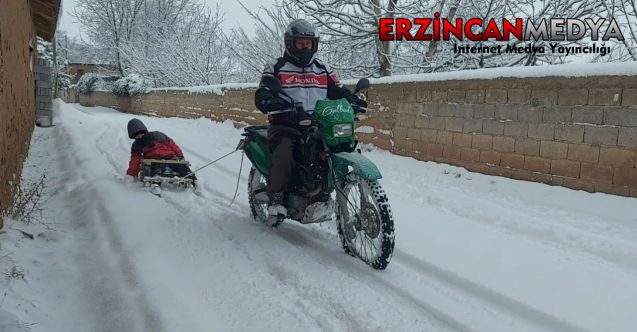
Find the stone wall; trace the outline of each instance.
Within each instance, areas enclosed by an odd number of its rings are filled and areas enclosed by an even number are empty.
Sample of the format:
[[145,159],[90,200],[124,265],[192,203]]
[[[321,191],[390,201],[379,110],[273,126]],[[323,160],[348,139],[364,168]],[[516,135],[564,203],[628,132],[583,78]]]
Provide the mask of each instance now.
[[[637,76],[597,76],[579,78],[557,77],[525,78],[512,78],[383,84],[373,85],[369,92],[370,110],[358,124],[360,141],[370,143],[400,155],[461,166],[473,171],[524,180],[540,182],[593,192],[597,191],[627,196],[637,196]],[[176,90],[156,91],[132,98],[118,97],[102,91],[79,97],[82,105],[103,105],[129,112],[162,116],[205,117],[220,121],[228,119],[245,124],[265,124],[265,117],[254,108],[253,98],[254,90],[226,90],[224,95],[209,94],[192,94]]]
[[35,40],[29,1],[0,0],[0,55],[0,215],[12,202],[14,190],[19,183],[23,161],[26,157],[35,120],[35,86],[31,69],[34,53]]

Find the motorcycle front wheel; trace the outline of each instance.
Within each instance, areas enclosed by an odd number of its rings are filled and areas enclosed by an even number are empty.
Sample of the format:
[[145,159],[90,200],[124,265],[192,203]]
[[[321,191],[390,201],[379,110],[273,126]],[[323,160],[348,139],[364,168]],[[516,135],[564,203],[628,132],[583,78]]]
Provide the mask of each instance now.
[[337,227],[343,248],[345,252],[362,260],[375,269],[381,270],[386,268],[392,257],[394,246],[394,222],[391,210],[386,194],[378,181],[365,179],[355,174],[349,174],[342,184],[342,188],[338,192],[339,213]]

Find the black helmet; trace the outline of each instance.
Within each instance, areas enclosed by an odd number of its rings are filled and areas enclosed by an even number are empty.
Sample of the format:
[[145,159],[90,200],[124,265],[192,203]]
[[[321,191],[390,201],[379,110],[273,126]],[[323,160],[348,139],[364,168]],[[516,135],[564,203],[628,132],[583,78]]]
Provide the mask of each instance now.
[[[284,34],[286,53],[291,60],[298,65],[303,66],[310,64],[312,62],[314,55],[318,49],[319,35],[313,24],[303,19],[297,19],[290,23]],[[296,49],[294,40],[298,38],[304,38],[312,41],[312,45],[310,49]]]
[[148,131],[146,127],[141,120],[134,118],[128,122],[127,128],[128,132],[129,138],[134,139],[139,133],[144,132],[144,133],[148,132]]

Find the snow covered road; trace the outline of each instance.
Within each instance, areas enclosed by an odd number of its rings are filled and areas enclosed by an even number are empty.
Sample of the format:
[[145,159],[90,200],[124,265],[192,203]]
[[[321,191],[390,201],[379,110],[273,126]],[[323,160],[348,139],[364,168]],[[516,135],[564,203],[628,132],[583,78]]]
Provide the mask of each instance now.
[[[637,302],[637,199],[573,191],[568,189],[471,173],[459,167],[417,161],[376,150],[363,152],[379,166],[396,221],[396,253],[387,270],[378,272],[342,252],[334,224],[304,225],[286,221],[279,229],[267,229],[251,220],[246,193],[249,162],[245,160],[237,201],[230,207],[241,156],[237,153],[199,172],[200,193],[164,192],[162,199],[148,194],[124,175],[131,146],[124,127],[132,116],[107,109],[64,104],[58,100],[56,104],[56,128],[36,128],[25,176],[32,176],[46,167],[51,187],[56,190],[45,216],[55,229],[34,241],[20,241],[9,247],[25,269],[25,281],[7,281],[10,297],[0,305],[0,318],[8,315],[21,322],[36,322],[31,331],[509,331],[634,331]],[[195,169],[235,148],[241,133],[229,123],[218,124],[205,119],[196,120],[140,117],[151,130],[161,130],[176,140]],[[28,302],[32,304],[27,311],[15,307]],[[24,325],[7,325],[20,332]],[[5,243],[11,232],[0,236]]]

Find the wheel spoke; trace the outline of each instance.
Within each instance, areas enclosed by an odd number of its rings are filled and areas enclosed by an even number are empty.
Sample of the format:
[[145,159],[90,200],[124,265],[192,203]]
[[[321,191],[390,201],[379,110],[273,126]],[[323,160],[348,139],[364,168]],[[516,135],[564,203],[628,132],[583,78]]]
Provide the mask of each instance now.
[[[369,262],[375,259],[379,255],[378,236],[377,228],[380,222],[378,219],[379,214],[373,203],[373,197],[366,183],[360,182],[347,186],[346,190],[347,214],[344,219],[347,227],[354,227],[355,236],[349,241],[355,249],[355,253],[365,261]],[[363,210],[372,208],[373,213]],[[368,236],[375,234],[373,237]]]
[[347,182],[338,196],[341,214],[340,215],[339,232],[344,250],[348,253],[359,258],[376,269],[385,269],[393,253],[394,243],[393,231],[394,229],[393,220],[386,196],[379,184],[375,181],[364,179],[354,174]]
[[[255,219],[260,222],[265,222],[268,216],[267,209],[267,203],[262,203],[253,198],[251,202],[254,214]],[[253,168],[251,172],[250,187],[253,191],[257,189],[262,187],[267,184],[265,177],[257,170]],[[254,195],[252,192],[250,195]]]

